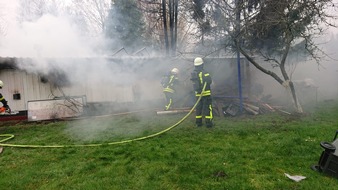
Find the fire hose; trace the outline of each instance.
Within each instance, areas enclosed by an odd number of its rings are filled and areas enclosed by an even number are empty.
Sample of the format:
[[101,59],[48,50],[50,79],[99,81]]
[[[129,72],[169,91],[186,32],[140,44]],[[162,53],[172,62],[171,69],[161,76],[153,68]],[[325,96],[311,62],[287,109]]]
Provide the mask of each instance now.
[[[200,100],[201,100],[202,96],[199,96],[199,97],[194,105],[188,113],[180,120],[171,126],[159,132],[146,136],[136,138],[132,139],[119,141],[106,143],[89,144],[73,145],[32,145],[14,144],[10,144],[2,143],[15,137],[14,136],[13,134],[0,134],[0,137],[7,137],[1,140],[0,141],[0,147],[6,147],[27,148],[57,148],[78,147],[93,147],[107,145],[116,145],[128,143],[136,141],[139,141],[147,139],[158,136],[173,129],[183,122],[185,119],[189,117],[196,107]],[[201,94],[205,91],[206,83],[205,82]]]

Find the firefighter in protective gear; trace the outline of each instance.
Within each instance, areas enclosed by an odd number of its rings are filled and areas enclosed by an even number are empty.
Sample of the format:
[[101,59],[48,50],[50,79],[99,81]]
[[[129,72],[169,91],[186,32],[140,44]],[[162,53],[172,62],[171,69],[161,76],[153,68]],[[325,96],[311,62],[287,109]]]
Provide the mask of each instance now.
[[[10,113],[11,111],[10,107],[8,105],[6,100],[0,92],[0,101],[3,105],[3,107],[4,107],[6,112]],[[2,89],[4,85],[4,84],[0,79],[0,89]]]
[[[194,70],[191,74],[191,80],[193,83],[196,99],[197,99],[201,96],[202,96],[200,102],[197,104],[196,109],[196,127],[200,127],[204,124],[202,123],[203,115],[205,118],[205,122],[207,127],[210,128],[214,126],[213,121],[213,112],[212,105],[211,90],[210,86],[211,86],[212,81],[211,77],[209,73],[203,69],[204,62],[202,58],[198,57],[194,59],[194,66],[195,66]],[[205,82],[206,84],[204,91],[202,92]]]
[[166,99],[166,104],[164,110],[166,111],[172,108],[172,106],[173,106],[176,93],[176,87],[178,83],[178,75],[179,71],[177,68],[173,68],[171,71],[165,78],[162,82],[162,86],[164,87],[163,91],[165,95]]

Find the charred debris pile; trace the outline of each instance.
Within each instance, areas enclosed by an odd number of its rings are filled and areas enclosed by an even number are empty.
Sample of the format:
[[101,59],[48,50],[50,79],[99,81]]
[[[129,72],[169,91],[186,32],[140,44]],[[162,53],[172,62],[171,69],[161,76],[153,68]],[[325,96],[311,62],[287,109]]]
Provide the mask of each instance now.
[[219,97],[213,97],[213,103],[214,111],[215,115],[222,117],[233,117],[241,115],[256,115],[269,113],[274,112],[281,112],[285,114],[289,114],[290,115],[291,113],[285,110],[284,106],[274,105],[261,100],[251,100],[247,98],[243,98],[242,103],[239,100],[239,98]]

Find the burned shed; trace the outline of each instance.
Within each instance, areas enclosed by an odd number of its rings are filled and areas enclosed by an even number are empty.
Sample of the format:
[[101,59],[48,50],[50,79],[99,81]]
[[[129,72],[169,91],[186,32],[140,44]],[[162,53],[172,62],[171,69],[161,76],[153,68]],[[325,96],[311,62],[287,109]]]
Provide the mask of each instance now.
[[[108,114],[120,110],[129,110],[138,106],[138,108],[161,108],[164,98],[160,81],[163,74],[175,67],[179,68],[180,72],[181,88],[180,92],[182,106],[189,106],[193,105],[194,101],[192,85],[190,79],[190,74],[193,69],[193,56],[189,57],[173,59],[169,58],[145,56],[127,56],[123,57],[102,57],[78,58],[0,58],[0,79],[6,84],[1,93],[5,96],[13,110],[25,110],[34,109],[29,105],[39,106],[41,101],[59,100],[65,97],[80,98],[82,104],[89,108],[90,111],[104,113]],[[226,99],[238,100],[239,95],[238,74],[236,58],[230,57],[214,57],[216,58],[207,57],[205,60],[205,68],[213,75],[213,95],[217,101],[222,101]],[[242,96],[247,98],[260,92],[251,88],[253,84],[251,78],[255,72],[249,65],[245,59],[241,59],[241,64]],[[57,117],[57,113],[53,113],[53,117]]]

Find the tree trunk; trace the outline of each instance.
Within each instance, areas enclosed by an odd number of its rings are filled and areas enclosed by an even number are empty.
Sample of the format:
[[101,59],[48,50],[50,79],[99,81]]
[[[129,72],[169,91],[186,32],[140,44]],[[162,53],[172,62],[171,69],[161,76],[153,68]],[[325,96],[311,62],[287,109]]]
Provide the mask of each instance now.
[[294,103],[296,110],[298,113],[303,113],[303,111],[302,107],[299,102],[297,97],[296,92],[294,85],[292,81],[291,82],[290,80],[289,85],[291,93]]
[[272,77],[279,83],[285,87],[290,93],[295,108],[298,113],[303,113],[303,110],[300,104],[299,103],[296,93],[295,88],[292,82],[293,81],[290,81],[284,66],[285,60],[285,59],[282,60],[283,64],[280,65],[280,69],[285,80],[281,79],[277,74],[271,71],[264,68],[260,65],[245,51],[239,46],[237,40],[235,40],[235,43],[238,49],[240,50],[241,54],[245,56],[249,62],[253,65],[258,69],[264,73],[271,76]]
[[162,16],[163,20],[164,38],[165,42],[166,54],[167,57],[169,54],[169,42],[168,38],[167,25],[167,19],[166,15],[167,17],[166,4],[166,0],[162,0],[162,4],[163,14]]
[[284,78],[284,81],[287,83],[286,88],[289,88],[291,95],[296,111],[300,113],[304,113],[303,112],[301,105],[299,103],[293,83],[290,79],[286,71],[285,66],[286,59],[289,53],[290,47],[291,47],[291,43],[293,39],[290,34],[292,32],[287,31],[286,34],[286,46],[281,60],[280,67],[281,72]]
[[173,53],[174,41],[174,10],[173,3],[174,5],[174,0],[169,0],[169,20],[170,36],[170,51],[171,49],[170,55],[173,56],[174,52]]
[[173,51],[174,56],[176,56],[177,42],[177,33],[178,17],[178,0],[174,0],[174,29],[175,27],[174,36]]

